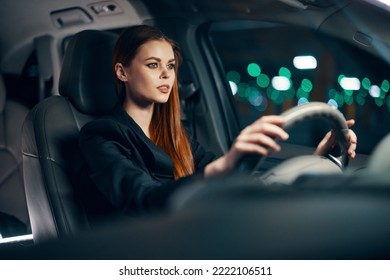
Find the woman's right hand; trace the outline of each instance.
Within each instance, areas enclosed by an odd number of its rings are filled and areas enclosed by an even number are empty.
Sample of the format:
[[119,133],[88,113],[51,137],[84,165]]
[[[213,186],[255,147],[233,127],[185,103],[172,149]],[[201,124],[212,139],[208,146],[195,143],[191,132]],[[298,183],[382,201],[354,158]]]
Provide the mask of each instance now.
[[256,154],[264,156],[268,156],[272,152],[280,150],[280,145],[274,140],[277,138],[283,140],[287,140],[289,136],[280,126],[286,121],[283,116],[270,115],[262,117],[250,125],[243,129],[235,140],[229,151],[223,156],[207,165],[205,169],[205,176],[209,176],[221,174],[232,171],[235,167],[241,157],[245,154]]

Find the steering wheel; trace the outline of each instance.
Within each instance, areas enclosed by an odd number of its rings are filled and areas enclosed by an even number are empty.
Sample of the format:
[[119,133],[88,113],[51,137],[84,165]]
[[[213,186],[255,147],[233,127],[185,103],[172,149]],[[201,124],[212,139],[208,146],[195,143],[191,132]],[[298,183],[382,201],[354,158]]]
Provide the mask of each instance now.
[[[289,183],[293,181],[299,176],[303,174],[312,174],[341,173],[347,167],[349,158],[348,155],[348,146],[349,140],[348,129],[345,118],[340,111],[326,103],[320,102],[312,102],[294,107],[286,111],[281,115],[285,117],[286,121],[282,128],[287,131],[291,129],[298,123],[308,119],[318,118],[327,121],[334,132],[340,149],[340,156],[329,155],[325,156],[309,155],[296,157],[287,160],[263,174],[260,179],[267,183],[272,183],[276,182],[285,183]],[[265,157],[259,155],[249,154],[243,156],[236,167],[238,172],[255,173],[264,161]]]

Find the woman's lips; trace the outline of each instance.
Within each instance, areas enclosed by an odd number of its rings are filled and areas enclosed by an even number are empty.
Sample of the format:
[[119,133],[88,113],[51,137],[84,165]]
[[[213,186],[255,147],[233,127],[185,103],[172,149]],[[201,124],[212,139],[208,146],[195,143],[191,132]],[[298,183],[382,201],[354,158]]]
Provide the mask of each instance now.
[[170,86],[168,85],[162,85],[158,87],[157,87],[160,92],[165,93],[169,93],[170,91]]

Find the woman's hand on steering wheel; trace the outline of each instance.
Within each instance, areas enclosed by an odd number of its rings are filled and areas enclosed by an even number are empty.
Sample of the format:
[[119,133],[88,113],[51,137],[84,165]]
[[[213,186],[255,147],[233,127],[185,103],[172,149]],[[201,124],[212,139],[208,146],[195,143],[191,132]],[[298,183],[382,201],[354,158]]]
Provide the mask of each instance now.
[[257,154],[261,156],[267,156],[271,153],[280,150],[280,146],[277,142],[277,139],[283,140],[287,140],[289,136],[287,132],[281,127],[284,123],[286,119],[282,116],[272,115],[268,115],[262,117],[242,130],[235,140],[229,151],[223,156],[208,165],[205,170],[205,174],[206,176],[219,174],[232,171],[241,157],[247,154]]
[[[323,156],[329,154],[330,151],[334,148],[337,143],[336,137],[333,131],[329,131],[324,137],[318,145],[314,153],[316,155],[321,155]],[[348,154],[348,155],[351,159],[355,158],[356,154],[357,141],[357,137],[353,130],[349,129],[348,133],[349,137]],[[356,122],[352,119],[346,121],[346,123],[348,127],[352,127],[355,123]]]
[[287,132],[281,127],[285,121],[284,117],[281,116],[271,115],[260,117],[257,121],[256,121],[242,130],[240,134],[239,134],[229,152],[231,154],[231,158],[234,162],[244,154],[252,153],[256,153],[260,155],[267,156],[272,152],[280,150],[280,146],[275,139],[287,140],[289,136]]

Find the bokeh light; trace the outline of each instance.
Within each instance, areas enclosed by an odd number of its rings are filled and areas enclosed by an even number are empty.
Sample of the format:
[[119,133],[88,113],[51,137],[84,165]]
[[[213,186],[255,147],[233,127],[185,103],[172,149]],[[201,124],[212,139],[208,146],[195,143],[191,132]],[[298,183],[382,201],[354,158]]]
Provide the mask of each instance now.
[[371,85],[371,81],[366,77],[362,80],[362,86],[364,89],[369,90]]
[[229,71],[226,75],[226,79],[229,81],[231,81],[235,83],[235,84],[239,84],[241,79],[241,76],[239,72],[232,70],[233,71]]
[[377,98],[380,96],[380,88],[376,85],[372,85],[369,90],[369,93],[372,97]]
[[381,89],[382,90],[386,93],[389,91],[389,86],[390,88],[389,81],[387,80],[385,80],[382,82]]
[[340,86],[345,90],[359,90],[361,85],[360,81],[358,78],[354,77],[344,77],[340,79]]
[[271,82],[274,89],[275,88],[277,90],[284,91],[288,90],[291,86],[291,82],[287,77],[283,76],[277,76],[273,77]]
[[284,67],[281,67],[279,70],[279,76],[283,77],[287,77],[285,78],[289,79],[291,78],[291,72],[288,68]]
[[298,106],[309,103],[309,100],[306,98],[300,98],[297,103]]
[[312,82],[308,79],[303,79],[301,83],[301,86],[302,90],[308,93],[310,93],[312,91],[313,87],[313,86]]
[[307,56],[298,56],[294,57],[293,62],[294,66],[298,69],[302,69],[300,70],[307,69],[313,69],[317,68],[317,61],[315,57],[310,55],[305,55]]
[[238,87],[236,83],[232,81],[229,81],[229,84],[233,95],[237,95],[236,94],[238,90]]
[[268,87],[270,83],[270,79],[269,79],[268,75],[267,75],[263,73],[261,73],[256,79],[257,84],[262,88],[266,88]]
[[335,108],[338,108],[338,104],[336,100],[332,99],[330,99],[327,103],[331,106]]
[[247,71],[250,76],[255,77],[259,76],[261,72],[261,69],[259,65],[255,63],[250,63],[247,68]]

